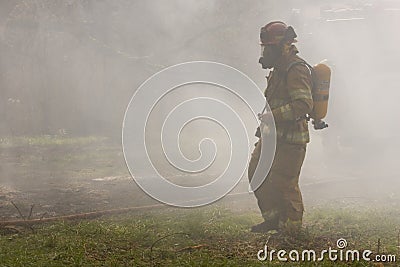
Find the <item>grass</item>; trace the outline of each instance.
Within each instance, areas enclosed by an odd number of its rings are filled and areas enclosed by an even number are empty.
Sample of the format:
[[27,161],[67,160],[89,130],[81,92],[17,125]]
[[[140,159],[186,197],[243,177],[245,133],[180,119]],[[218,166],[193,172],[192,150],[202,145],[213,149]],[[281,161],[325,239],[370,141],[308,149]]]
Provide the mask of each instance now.
[[[3,233],[0,237],[0,266],[374,266],[366,262],[341,263],[328,261],[316,263],[290,263],[286,265],[280,262],[261,262],[257,260],[256,252],[263,248],[267,239],[266,235],[250,233],[248,229],[253,224],[259,221],[259,215],[253,212],[239,213],[215,206],[193,209],[174,209],[170,208],[142,213],[134,213],[88,221],[72,222],[63,222],[35,227],[35,231],[26,230],[13,233]],[[305,230],[296,236],[276,234],[271,237],[268,244],[274,249],[314,249],[318,251],[331,247],[336,248],[336,240],[343,237],[347,240],[349,249],[369,249],[377,253],[377,239],[381,241],[380,253],[397,254],[399,217],[392,214],[390,210],[361,209],[357,211],[350,209],[340,209],[331,207],[314,209],[308,212],[305,221]]]
[[74,137],[54,135],[40,135],[40,136],[0,137],[0,159],[5,165],[4,171],[11,177],[32,177],[33,175],[44,176],[71,177],[98,177],[124,175],[129,175],[123,157],[121,145],[105,137],[97,136]]
[[[227,209],[231,204],[225,200],[206,207],[193,209],[178,209],[168,208],[129,213],[117,216],[106,216],[96,220],[84,220],[77,222],[62,222],[33,226],[34,230],[14,227],[0,228],[0,267],[7,266],[323,266],[381,266],[366,262],[319,262],[283,263],[278,261],[268,262],[260,262],[257,258],[257,252],[264,247],[268,239],[268,248],[293,250],[314,249],[318,252],[329,247],[336,248],[336,241],[340,238],[346,238],[349,249],[370,250],[374,253],[395,254],[399,257],[399,243],[400,211],[399,204],[394,203],[385,207],[346,205],[340,202],[329,205],[325,204],[317,207],[309,207],[305,214],[303,231],[295,235],[279,234],[270,235],[249,233],[249,228],[260,221],[260,215],[253,210],[240,211]],[[51,182],[65,186],[62,182],[75,180],[78,184],[93,178],[120,175],[128,175],[120,146],[102,137],[83,137],[37,136],[35,137],[17,137],[0,139],[0,156],[3,170],[10,178],[18,177],[21,188],[27,179],[35,180],[39,189],[43,183]],[[386,264],[383,266],[399,266],[394,264]]]

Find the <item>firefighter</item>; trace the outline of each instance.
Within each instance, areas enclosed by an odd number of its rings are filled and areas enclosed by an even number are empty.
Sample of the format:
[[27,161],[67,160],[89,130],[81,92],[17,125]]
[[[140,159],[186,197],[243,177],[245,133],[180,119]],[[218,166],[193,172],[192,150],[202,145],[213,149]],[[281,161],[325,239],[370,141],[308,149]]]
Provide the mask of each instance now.
[[[306,151],[306,146],[310,139],[309,136],[307,115],[313,110],[312,89],[312,78],[309,68],[304,64],[297,64],[305,61],[297,55],[298,51],[295,45],[297,35],[292,27],[280,21],[274,21],[261,28],[260,36],[262,52],[259,62],[263,69],[272,69],[267,78],[268,84],[264,94],[269,105],[271,111],[258,115],[261,123],[269,124],[273,118],[275,122],[277,142],[274,159],[270,170],[264,181],[255,192],[259,208],[264,219],[263,222],[250,228],[252,232],[266,232],[270,230],[283,230],[290,226],[290,229],[301,229],[304,208],[301,193],[299,187],[299,177]],[[264,163],[259,161],[261,150],[261,138],[258,134],[259,139],[251,156],[248,169],[248,176],[251,181],[257,165]]]

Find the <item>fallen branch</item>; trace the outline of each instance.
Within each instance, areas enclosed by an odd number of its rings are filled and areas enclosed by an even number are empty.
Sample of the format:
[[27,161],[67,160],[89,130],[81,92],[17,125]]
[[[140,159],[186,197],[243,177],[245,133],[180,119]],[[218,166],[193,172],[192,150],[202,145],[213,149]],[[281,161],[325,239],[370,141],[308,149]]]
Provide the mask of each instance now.
[[[83,213],[61,216],[33,219],[28,220],[24,219],[22,220],[18,220],[0,221],[0,227],[11,225],[15,226],[17,225],[22,226],[26,226],[44,223],[50,222],[70,220],[93,219],[105,215],[116,214],[123,213],[131,211],[140,210],[151,208],[163,207],[167,205],[164,204],[157,204],[153,205],[149,205],[137,207],[132,207],[116,209]],[[23,219],[22,213],[19,214]]]
[[[8,225],[14,225],[26,226],[44,223],[51,222],[69,220],[92,219],[105,215],[117,214],[132,211],[147,209],[152,208],[157,208],[166,207],[169,205],[163,204],[153,204],[155,205],[138,206],[125,208],[105,210],[103,211],[98,211],[83,213],[61,216],[52,217],[46,218],[35,219],[25,220],[27,219],[22,220],[18,220],[0,221],[0,228]],[[232,193],[225,196],[226,197],[230,197],[244,195],[248,195],[250,192],[240,192],[236,193]],[[22,218],[24,217],[20,211],[19,212]],[[19,210],[13,202],[12,204]],[[198,199],[192,200],[193,201],[200,200]],[[189,203],[192,201],[188,201],[185,203]]]

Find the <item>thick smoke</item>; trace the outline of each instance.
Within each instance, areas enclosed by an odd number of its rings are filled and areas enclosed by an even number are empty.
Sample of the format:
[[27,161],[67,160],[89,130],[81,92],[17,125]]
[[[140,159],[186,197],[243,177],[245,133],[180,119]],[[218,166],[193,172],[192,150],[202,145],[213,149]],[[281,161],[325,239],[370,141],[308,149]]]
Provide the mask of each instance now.
[[[55,134],[64,131],[73,136],[92,135],[103,135],[119,140],[124,112],[129,100],[136,88],[147,78],[164,67],[191,60],[207,60],[225,63],[243,71],[261,87],[265,88],[265,74],[257,63],[259,54],[258,36],[260,27],[272,20],[282,20],[293,26],[298,34],[298,46],[302,57],[312,65],[326,59],[333,71],[329,111],[326,119],[329,129],[313,133],[302,175],[302,184],[328,183],[322,190],[335,187],[329,181],[356,179],[355,185],[348,188],[337,187],[347,195],[374,194],[377,188],[392,191],[400,184],[394,179],[398,169],[396,157],[400,142],[399,114],[400,54],[398,48],[399,37],[396,30],[400,24],[400,4],[395,1],[240,1],[234,2],[226,0],[186,1],[144,1],[111,0],[61,1],[42,0],[34,1],[9,1],[0,2],[0,103],[1,110],[0,133],[4,136]],[[314,197],[312,193],[304,197],[310,201]]]

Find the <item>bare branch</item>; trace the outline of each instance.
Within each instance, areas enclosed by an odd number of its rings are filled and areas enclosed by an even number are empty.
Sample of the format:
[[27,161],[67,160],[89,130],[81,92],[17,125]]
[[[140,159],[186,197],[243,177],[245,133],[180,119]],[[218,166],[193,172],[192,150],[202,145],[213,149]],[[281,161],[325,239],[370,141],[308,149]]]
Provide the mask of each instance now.
[[13,206],[15,207],[19,214],[22,219],[25,220],[26,219],[25,216],[24,217],[17,205],[12,201],[10,201]]

